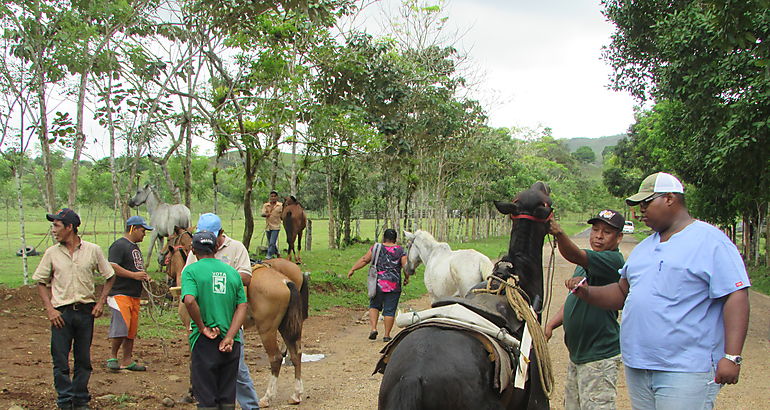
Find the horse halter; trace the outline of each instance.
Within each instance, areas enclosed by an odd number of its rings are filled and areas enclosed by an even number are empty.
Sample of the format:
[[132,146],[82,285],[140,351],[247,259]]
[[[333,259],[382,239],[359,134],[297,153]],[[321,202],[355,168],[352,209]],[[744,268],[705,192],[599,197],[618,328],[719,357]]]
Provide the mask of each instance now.
[[517,219],[525,219],[530,220],[541,223],[549,223],[553,218],[554,213],[553,212],[553,208],[548,206],[545,202],[543,205],[549,208],[549,212],[547,218],[539,218],[529,213],[510,214],[510,218],[514,220]]

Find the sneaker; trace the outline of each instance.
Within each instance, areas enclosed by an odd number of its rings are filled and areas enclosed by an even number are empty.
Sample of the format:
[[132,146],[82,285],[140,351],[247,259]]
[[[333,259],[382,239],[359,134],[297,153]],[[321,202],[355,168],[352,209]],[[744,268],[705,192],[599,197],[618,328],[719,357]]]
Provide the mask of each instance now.
[[392,339],[392,337],[386,336],[384,337],[383,338],[383,342],[390,342]]
[[368,338],[368,339],[372,340],[376,340],[378,335],[378,331],[376,330],[372,330],[369,335]]

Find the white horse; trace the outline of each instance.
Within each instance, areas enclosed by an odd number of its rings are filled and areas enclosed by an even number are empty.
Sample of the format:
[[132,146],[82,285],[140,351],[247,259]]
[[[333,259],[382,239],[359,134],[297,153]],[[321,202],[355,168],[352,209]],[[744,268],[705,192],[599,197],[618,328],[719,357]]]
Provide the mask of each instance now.
[[447,243],[436,241],[430,233],[420,230],[413,233],[404,230],[404,235],[408,242],[407,249],[407,264],[404,268],[407,275],[412,275],[421,262],[426,265],[424,281],[432,302],[443,297],[454,296],[464,296],[472,287],[486,279],[492,274],[493,264],[489,258],[476,250],[468,249],[452,251]]
[[138,189],[136,195],[129,200],[128,205],[133,208],[141,205],[146,204],[150,218],[150,224],[155,229],[151,232],[149,249],[146,256],[145,261],[150,261],[156,240],[159,240],[159,248],[162,248],[164,239],[175,233],[175,227],[186,228],[190,228],[191,212],[185,205],[179,204],[169,204],[161,202],[157,193],[151,185],[147,184],[142,188]]

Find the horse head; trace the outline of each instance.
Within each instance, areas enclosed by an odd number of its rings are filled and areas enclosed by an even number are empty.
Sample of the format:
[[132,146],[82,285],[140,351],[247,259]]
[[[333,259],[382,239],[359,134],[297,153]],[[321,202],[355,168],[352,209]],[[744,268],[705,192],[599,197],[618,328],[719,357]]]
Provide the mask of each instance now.
[[152,192],[152,188],[150,184],[145,184],[145,186],[137,190],[136,194],[129,200],[128,205],[133,208],[141,205],[145,203],[149,197]]
[[[407,264],[402,268],[407,276],[414,275],[417,268],[423,261],[420,255],[426,249],[421,249],[421,238],[428,236],[432,237],[429,233],[421,230],[418,230],[413,233],[405,230],[403,230],[404,236],[407,242],[406,248],[407,258]],[[415,244],[415,242],[420,242],[420,243]]]
[[528,190],[521,192],[510,202],[495,201],[495,205],[499,212],[510,216],[513,220],[508,252],[499,265],[495,275],[502,276],[516,275],[519,279],[520,285],[527,295],[534,309],[538,312],[542,309],[543,295],[542,252],[544,238],[548,230],[548,224],[553,212],[550,194],[550,189],[544,182],[536,182]]

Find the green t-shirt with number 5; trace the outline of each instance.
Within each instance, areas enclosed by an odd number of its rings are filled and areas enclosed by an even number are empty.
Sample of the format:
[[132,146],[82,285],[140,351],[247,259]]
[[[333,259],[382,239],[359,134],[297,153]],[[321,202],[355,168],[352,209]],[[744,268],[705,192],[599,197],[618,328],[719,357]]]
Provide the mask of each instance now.
[[[226,334],[232,321],[237,305],[247,302],[246,296],[240,275],[233,267],[215,258],[203,258],[185,268],[182,273],[182,282],[181,297],[183,301],[186,295],[192,295],[196,300],[200,310],[202,322],[209,328],[219,328],[222,339]],[[189,341],[191,351],[201,333],[193,321]],[[241,341],[237,333],[234,341]]]

